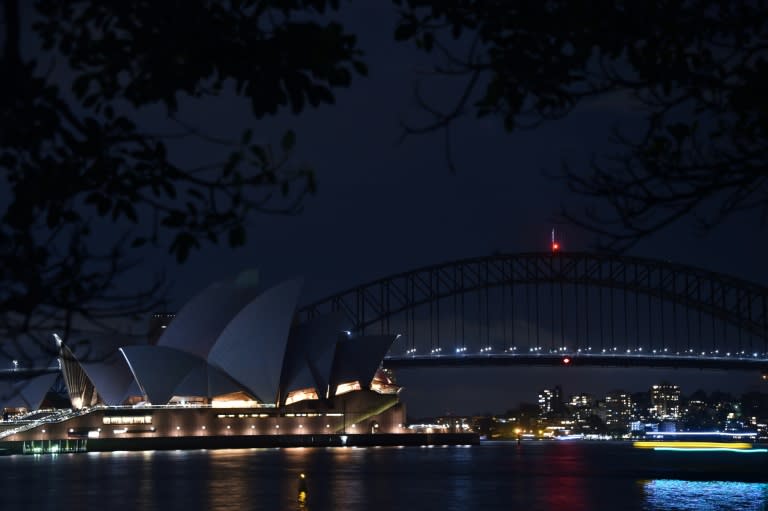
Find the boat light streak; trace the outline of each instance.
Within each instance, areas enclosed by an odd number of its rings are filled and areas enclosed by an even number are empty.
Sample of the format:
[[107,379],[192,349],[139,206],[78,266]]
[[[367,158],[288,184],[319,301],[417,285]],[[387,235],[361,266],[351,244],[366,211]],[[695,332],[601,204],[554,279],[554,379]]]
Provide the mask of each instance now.
[[690,449],[706,448],[711,449],[729,449],[734,450],[739,449],[751,449],[753,444],[738,442],[705,442],[683,441],[637,441],[632,444],[636,448],[646,449],[665,448]]
[[741,448],[686,448],[664,447],[655,447],[653,451],[675,451],[679,452],[683,451],[706,452],[720,452],[725,451],[725,452],[748,453],[764,453],[768,452],[768,449],[760,448],[756,449],[750,448],[745,449]]

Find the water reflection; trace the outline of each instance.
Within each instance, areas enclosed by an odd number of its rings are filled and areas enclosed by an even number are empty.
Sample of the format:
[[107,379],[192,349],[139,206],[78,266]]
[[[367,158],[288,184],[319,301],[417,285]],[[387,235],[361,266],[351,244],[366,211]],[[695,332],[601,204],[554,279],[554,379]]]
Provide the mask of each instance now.
[[583,480],[580,475],[586,473],[586,462],[582,444],[570,443],[563,443],[558,456],[551,457],[547,462],[548,470],[550,475],[547,479],[547,489],[544,493],[544,499],[548,508],[553,510],[566,509],[577,511],[588,510],[593,508],[587,503],[588,499]]
[[253,502],[248,482],[249,464],[257,454],[242,450],[213,450],[208,453],[207,481],[208,509],[213,510],[236,509]]
[[652,510],[687,511],[701,511],[730,510],[737,509],[741,511],[762,510],[768,508],[768,484],[761,483],[728,482],[718,481],[651,480],[642,482],[645,496],[645,509]]
[[[280,510],[409,511],[417,509],[505,511],[511,509],[530,511],[642,511],[667,510],[690,511],[738,509],[743,510],[768,509],[768,483],[705,482],[653,479],[647,471],[647,458],[636,459],[636,450],[613,444],[570,444],[542,442],[520,445],[503,443],[465,448],[383,448],[253,449],[210,451],[173,451],[78,455],[0,457],[0,506],[4,509],[103,509],[107,502],[110,510],[133,509],[181,509],[185,511],[232,510]],[[299,474],[306,473],[307,503],[303,509],[298,499]]]
[[[365,509],[366,493],[363,484],[363,479],[360,475],[361,470],[365,470],[365,458],[367,451],[363,449],[357,449],[346,447],[334,447],[327,451],[330,455],[329,473],[334,474],[330,479],[330,493],[328,503],[337,506],[337,509]],[[310,498],[310,503],[319,504],[318,499]]]
[[[141,507],[145,509],[150,506],[154,499],[154,479],[153,475],[154,463],[152,463],[154,455],[154,451],[143,451],[141,454],[144,463],[138,464],[138,468],[139,476],[135,485],[137,489],[137,500]],[[114,459],[119,459],[123,456],[115,456]],[[134,458],[137,456],[134,454]]]

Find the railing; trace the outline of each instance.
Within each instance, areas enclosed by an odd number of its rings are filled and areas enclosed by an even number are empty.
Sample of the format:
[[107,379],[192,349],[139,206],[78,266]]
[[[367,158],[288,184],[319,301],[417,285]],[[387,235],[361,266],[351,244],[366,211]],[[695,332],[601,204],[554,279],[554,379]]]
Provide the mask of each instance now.
[[768,356],[764,353],[717,355],[705,354],[624,352],[620,351],[589,352],[581,351],[570,352],[557,350],[549,352],[540,351],[520,352],[509,350],[485,350],[475,353],[466,352],[450,353],[425,353],[411,352],[404,355],[385,357],[383,363],[385,367],[393,368],[429,366],[494,365],[551,365],[570,366],[574,365],[617,366],[674,367],[753,370],[768,371]]
[[64,410],[53,413],[41,419],[29,421],[22,419],[18,421],[6,421],[6,423],[11,422],[17,422],[21,423],[19,426],[0,432],[0,439],[6,438],[47,424],[53,424],[62,422],[72,418],[88,414],[93,410],[91,409],[84,409],[82,410]]

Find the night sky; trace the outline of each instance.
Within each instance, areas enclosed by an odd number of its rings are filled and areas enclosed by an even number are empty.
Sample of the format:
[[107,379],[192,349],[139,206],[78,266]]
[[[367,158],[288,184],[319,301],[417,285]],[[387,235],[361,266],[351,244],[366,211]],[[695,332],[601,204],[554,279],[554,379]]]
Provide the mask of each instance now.
[[[261,216],[248,225],[248,243],[240,249],[206,248],[181,266],[161,252],[146,254],[142,270],[148,275],[163,267],[174,284],[167,308],[174,310],[213,281],[230,278],[246,268],[258,268],[265,286],[298,275],[305,279],[303,304],[383,276],[430,264],[495,253],[547,250],[550,231],[562,206],[576,211],[585,205],[582,198],[569,194],[563,183],[546,175],[558,172],[564,160],[579,169],[592,154],[614,150],[607,142],[612,126],[632,131],[640,119],[631,102],[620,96],[604,98],[582,106],[567,118],[532,130],[505,134],[499,119],[464,119],[453,128],[453,152],[457,173],[451,173],[446,162],[442,133],[415,136],[398,143],[401,122],[424,119],[413,98],[413,86],[434,61],[409,45],[394,42],[395,11],[386,1],[370,8],[357,3],[344,4],[342,18],[348,29],[357,34],[371,74],[366,78],[355,77],[351,88],[336,92],[336,104],[293,116],[254,120],[245,101],[226,95],[218,99],[183,103],[180,117],[215,134],[237,138],[244,128],[253,126],[256,138],[275,143],[286,129],[293,128],[298,135],[296,160],[314,167],[320,189],[307,200],[300,216]],[[404,399],[413,417],[449,412],[460,414],[511,409],[520,401],[534,402],[541,387],[561,383],[566,395],[580,391],[601,392],[619,388],[637,392],[664,379],[681,384],[683,393],[719,388],[740,393],[757,382],[757,374],[716,372],[569,368],[514,368],[498,369],[407,370],[399,374]],[[638,244],[628,254],[694,265],[768,285],[768,241],[755,213],[732,218],[710,233],[700,232],[692,221],[684,222]],[[573,227],[557,224],[565,250],[591,250],[596,238]],[[207,162],[212,148],[195,140],[173,145],[181,162]],[[455,97],[455,83],[427,81],[429,97],[440,103]],[[147,126],[161,130],[169,127],[160,108],[142,116]]]

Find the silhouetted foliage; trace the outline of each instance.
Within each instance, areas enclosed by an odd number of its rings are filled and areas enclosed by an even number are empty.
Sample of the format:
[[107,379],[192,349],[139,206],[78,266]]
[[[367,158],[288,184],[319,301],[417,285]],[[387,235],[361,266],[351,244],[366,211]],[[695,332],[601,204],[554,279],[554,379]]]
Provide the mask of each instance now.
[[[161,278],[139,293],[115,288],[116,279],[136,264],[136,252],[129,250],[147,244],[165,247],[181,262],[202,245],[224,241],[233,247],[245,243],[245,222],[255,213],[294,213],[316,185],[311,170],[290,165],[289,158],[296,139],[291,130],[281,136],[277,146],[257,142],[250,128],[235,140],[221,139],[180,119],[180,104],[233,93],[248,101],[255,120],[289,109],[293,114],[334,100],[333,89],[350,85],[353,75],[366,73],[354,37],[327,16],[339,6],[336,0],[184,0],[172,1],[128,0],[116,2],[41,0],[29,4],[15,0],[2,0],[3,45],[0,61],[0,173],[11,189],[0,207],[0,330],[8,338],[55,326],[68,330],[78,316],[93,322],[154,308],[163,284]],[[181,166],[168,149],[175,139],[188,137],[220,147],[218,157],[195,166]],[[142,125],[141,114],[160,105],[178,129],[164,136]]]
[[760,392],[752,391],[742,395],[740,400],[742,416],[748,419],[755,418],[763,422],[768,418],[768,394]]
[[565,168],[564,175],[573,190],[600,201],[601,206],[567,218],[605,236],[613,248],[623,248],[683,217],[693,215],[707,228],[740,209],[756,210],[764,223],[768,216],[768,97],[763,93],[768,85],[768,5],[762,1],[725,1],[705,0],[646,2],[593,2],[567,1],[531,2],[472,0],[395,0],[402,10],[395,36],[441,58],[435,73],[464,81],[463,90],[452,105],[433,105],[417,94],[432,121],[420,126],[406,126],[406,135],[448,129],[457,118],[469,114],[498,117],[507,131],[537,126],[544,121],[562,118],[588,100],[611,95],[624,110],[636,109],[645,118],[644,132],[638,135],[613,134],[620,151],[615,155],[594,157],[589,170]]

